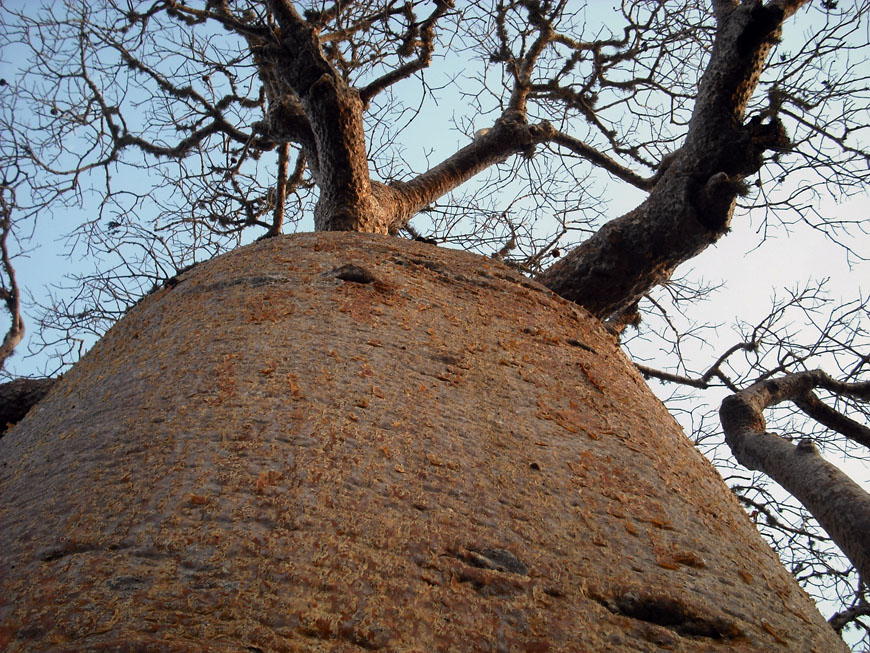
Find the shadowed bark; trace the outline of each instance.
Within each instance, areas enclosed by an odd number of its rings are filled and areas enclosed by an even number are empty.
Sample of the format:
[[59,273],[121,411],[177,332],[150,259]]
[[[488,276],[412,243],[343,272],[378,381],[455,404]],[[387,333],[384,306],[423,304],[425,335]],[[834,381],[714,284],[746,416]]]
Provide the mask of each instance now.
[[21,420],[33,406],[45,396],[58,379],[54,378],[34,379],[22,378],[6,383],[0,384],[0,433],[4,433],[8,428]]

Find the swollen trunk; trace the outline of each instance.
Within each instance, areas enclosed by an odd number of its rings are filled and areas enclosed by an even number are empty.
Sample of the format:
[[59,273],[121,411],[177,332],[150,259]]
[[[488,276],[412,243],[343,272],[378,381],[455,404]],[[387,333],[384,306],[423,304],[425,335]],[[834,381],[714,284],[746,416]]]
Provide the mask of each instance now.
[[392,238],[344,232],[270,239],[203,264],[143,300],[94,347],[0,444],[0,646],[10,650],[356,650],[649,650],[841,650],[843,645],[761,539],[712,467],[697,453],[606,332],[589,314],[489,259]]

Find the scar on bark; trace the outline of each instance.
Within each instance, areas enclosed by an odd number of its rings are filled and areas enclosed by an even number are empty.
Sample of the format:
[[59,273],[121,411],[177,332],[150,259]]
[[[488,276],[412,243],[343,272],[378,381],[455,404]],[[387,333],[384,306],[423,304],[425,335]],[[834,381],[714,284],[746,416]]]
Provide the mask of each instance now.
[[343,281],[362,284],[368,284],[374,282],[377,278],[368,270],[355,264],[346,264],[333,270],[332,273],[335,277]]
[[664,627],[681,636],[709,638],[715,640],[726,640],[740,637],[743,633],[737,625],[723,618],[707,615],[696,614],[691,607],[680,601],[670,597],[636,593],[628,591],[620,593],[610,598],[599,597],[595,599],[609,611],[615,614]]

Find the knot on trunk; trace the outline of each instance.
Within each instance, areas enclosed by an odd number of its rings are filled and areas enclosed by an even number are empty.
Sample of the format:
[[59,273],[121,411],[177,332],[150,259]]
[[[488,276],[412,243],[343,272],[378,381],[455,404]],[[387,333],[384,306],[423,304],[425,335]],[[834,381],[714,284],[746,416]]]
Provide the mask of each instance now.
[[532,130],[528,123],[524,114],[519,111],[508,111],[499,118],[489,134],[494,141],[503,141],[507,140],[520,146],[522,154],[525,158],[532,158],[535,150],[535,141]]
[[746,126],[753,148],[759,158],[758,167],[751,171],[756,172],[761,166],[760,156],[765,151],[772,150],[778,152],[790,151],[792,144],[785,127],[779,118],[773,115],[768,122],[763,122],[763,114],[753,117]]
[[758,433],[765,433],[766,423],[762,411],[758,409],[753,401],[742,393],[738,393],[725,398],[721,404],[719,413],[727,441],[734,434],[738,432],[744,433],[748,431]]
[[726,232],[729,227],[732,209],[737,196],[747,195],[748,189],[741,176],[733,176],[721,171],[711,175],[697,194],[694,203],[697,210],[697,217],[698,221],[717,236]]

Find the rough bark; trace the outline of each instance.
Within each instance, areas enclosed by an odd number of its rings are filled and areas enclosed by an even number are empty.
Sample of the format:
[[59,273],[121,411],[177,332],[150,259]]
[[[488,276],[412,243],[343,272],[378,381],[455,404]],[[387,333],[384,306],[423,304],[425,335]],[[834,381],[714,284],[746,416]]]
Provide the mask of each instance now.
[[539,277],[539,281],[561,296],[577,302],[601,318],[613,317],[631,306],[650,289],[668,279],[679,264],[697,255],[728,232],[736,197],[744,188],[742,179],[760,169],[764,150],[786,147],[787,137],[776,116],[744,122],[746,107],[784,20],[805,2],[769,2],[717,3],[717,32],[710,60],[702,77],[685,144],[664,162],[664,171],[648,197],[638,208],[606,225]]
[[[726,399],[721,406],[720,413],[726,439],[737,461],[744,466],[767,474],[801,502],[812,514],[865,579],[870,577],[870,495],[835,466],[824,460],[812,442],[805,439],[795,443],[765,431],[764,409],[787,400],[799,399],[816,386],[849,386],[838,383],[820,371],[793,374],[782,378],[760,382]],[[864,393],[869,395],[870,384],[864,383]]]
[[271,238],[197,266],[135,307],[59,383],[55,390],[0,441],[0,647],[9,650],[522,650],[843,651],[843,644],[771,552],[710,464],[700,456],[595,318],[492,260],[393,238],[333,233]]

